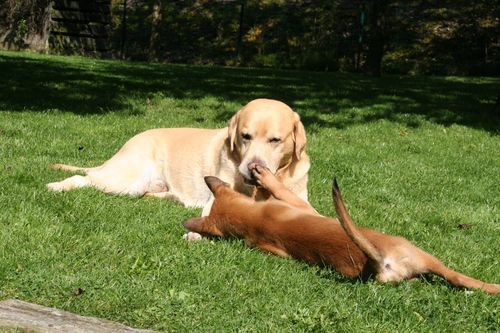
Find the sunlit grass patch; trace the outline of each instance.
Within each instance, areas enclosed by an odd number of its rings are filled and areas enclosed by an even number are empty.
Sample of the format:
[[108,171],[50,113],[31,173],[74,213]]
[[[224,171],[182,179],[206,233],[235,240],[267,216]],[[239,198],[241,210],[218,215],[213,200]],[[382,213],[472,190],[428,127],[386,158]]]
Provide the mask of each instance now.
[[200,209],[188,209],[169,201],[107,195],[90,188],[60,194],[46,191],[45,184],[66,177],[67,173],[48,169],[48,163],[60,162],[85,166],[98,165],[111,156],[134,134],[153,127],[223,127],[240,107],[255,97],[277,98],[291,105],[300,115],[306,127],[311,165],[309,188],[310,202],[323,214],[334,216],[330,191],[332,177],[336,175],[352,217],[359,224],[406,237],[459,271],[485,280],[499,283],[500,213],[500,158],[499,119],[491,112],[500,84],[500,78],[387,77],[376,79],[353,74],[322,73],[171,65],[158,65],[17,53],[0,52],[0,121],[0,299],[15,298],[126,323],[131,326],[178,332],[248,331],[252,332],[343,331],[495,331],[499,326],[499,299],[480,293],[453,289],[438,278],[401,283],[396,286],[349,280],[330,270],[264,254],[235,239],[188,243],[182,239],[182,220],[201,214]]

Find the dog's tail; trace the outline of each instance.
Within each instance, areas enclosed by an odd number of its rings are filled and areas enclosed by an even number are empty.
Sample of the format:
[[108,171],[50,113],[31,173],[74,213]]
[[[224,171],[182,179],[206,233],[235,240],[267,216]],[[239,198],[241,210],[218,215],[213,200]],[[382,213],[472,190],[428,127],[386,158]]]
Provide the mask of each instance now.
[[383,262],[383,256],[381,252],[376,248],[373,245],[359,230],[355,225],[352,220],[344,204],[336,179],[334,177],[332,189],[332,194],[335,208],[340,222],[345,232],[364,254],[375,264],[376,268]]
[[[487,283],[462,274],[447,267],[435,257],[424,251],[420,250],[424,261],[422,266],[425,267],[426,272],[438,275],[456,287],[460,287],[474,289],[479,289],[487,293],[495,295],[500,294],[500,284]],[[383,260],[383,254],[376,248],[371,243],[359,230],[352,221],[343,202],[336,180],[334,178],[332,192],[335,208],[340,222],[346,233],[364,254],[375,264],[373,268],[378,269]]]
[[84,173],[86,174],[91,170],[95,168],[90,168],[74,166],[63,164],[50,164],[49,167],[56,170],[61,170],[75,172],[79,171]]
[[447,281],[454,286],[457,287],[472,289],[479,289],[487,293],[495,295],[500,295],[500,284],[487,283],[473,278],[453,270],[445,266],[443,263],[433,256],[425,252],[425,259],[427,268],[429,272],[441,277]]

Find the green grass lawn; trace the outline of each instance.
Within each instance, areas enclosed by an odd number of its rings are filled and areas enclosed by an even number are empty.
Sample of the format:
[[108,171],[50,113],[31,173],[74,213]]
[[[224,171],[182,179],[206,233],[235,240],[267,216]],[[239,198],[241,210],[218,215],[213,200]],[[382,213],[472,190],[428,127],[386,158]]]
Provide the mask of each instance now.
[[500,87],[499,78],[425,77],[387,76],[379,79],[349,74],[145,64],[17,53],[0,52],[0,300],[14,298],[124,323],[130,326],[177,332],[303,332],[416,332],[486,332],[500,329],[500,299],[477,292],[454,289],[438,278],[388,285],[347,280],[335,272],[264,254],[236,240],[204,241],[190,244],[182,239],[184,219],[201,214],[201,210],[184,208],[170,201],[107,195],[91,188],[64,193],[49,193],[44,184],[64,178],[69,174],[47,168],[53,161],[91,167],[109,158],[130,136],[153,127],[222,127],[242,105],[257,97],[277,98],[289,104],[301,115],[308,135],[308,151],[312,163],[309,186],[310,202],[324,215],[335,216],[330,197],[331,177],[336,174],[352,217],[359,224],[406,237],[453,268],[480,279],[500,283],[500,117],[491,112]]

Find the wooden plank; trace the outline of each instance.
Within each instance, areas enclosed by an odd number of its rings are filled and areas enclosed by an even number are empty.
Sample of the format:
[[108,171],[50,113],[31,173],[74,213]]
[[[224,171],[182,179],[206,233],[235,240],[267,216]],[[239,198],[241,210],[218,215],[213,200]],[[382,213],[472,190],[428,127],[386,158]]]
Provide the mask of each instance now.
[[51,49],[58,50],[71,50],[75,52],[81,51],[96,51],[105,52],[110,51],[109,40],[105,38],[96,38],[76,36],[67,35],[52,33],[49,39],[49,44]]
[[111,14],[111,8],[105,7],[100,8],[96,9],[87,9],[83,8],[77,9],[79,8],[72,9],[56,6],[54,6],[53,9],[68,12],[74,12],[87,13],[91,13],[109,15]]
[[86,37],[99,38],[107,38],[110,33],[110,26],[99,23],[87,23],[87,24],[68,22],[51,22],[51,33],[54,34],[66,35]]
[[94,1],[89,1],[67,0],[55,0],[53,4],[53,8],[59,10],[75,11],[104,13],[106,14],[111,12],[111,6],[110,2],[108,3],[97,3]]
[[77,23],[89,22],[104,23],[109,23],[111,20],[111,16],[107,14],[99,13],[95,13],[72,11],[64,11],[53,9],[51,15],[51,20],[58,22],[63,21],[67,21]]
[[76,333],[97,332],[120,333],[154,333],[150,330],[136,329],[117,323],[107,320],[91,317],[85,317],[70,312],[42,306],[17,300],[8,300],[0,302],[0,331],[9,330],[21,330],[36,333]]

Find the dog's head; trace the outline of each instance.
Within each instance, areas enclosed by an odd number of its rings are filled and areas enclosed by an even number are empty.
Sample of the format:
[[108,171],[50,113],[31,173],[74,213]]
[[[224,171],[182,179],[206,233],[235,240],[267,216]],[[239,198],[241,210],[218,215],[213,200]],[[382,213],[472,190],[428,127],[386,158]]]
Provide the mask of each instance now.
[[232,117],[229,124],[229,130],[230,150],[236,152],[240,158],[239,171],[246,181],[252,181],[253,177],[251,171],[256,164],[269,168],[273,174],[282,168],[289,166],[293,161],[297,161],[302,158],[306,143],[306,137],[304,127],[298,114],[285,104],[279,101],[266,99],[257,99],[250,102]]

